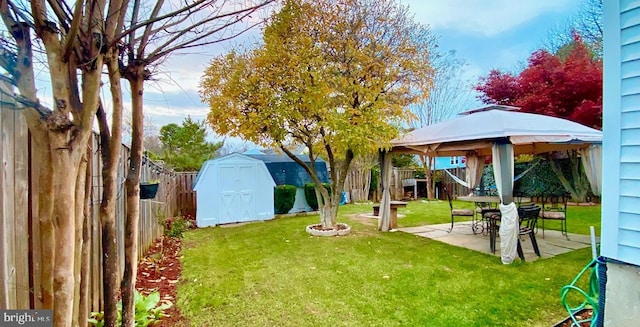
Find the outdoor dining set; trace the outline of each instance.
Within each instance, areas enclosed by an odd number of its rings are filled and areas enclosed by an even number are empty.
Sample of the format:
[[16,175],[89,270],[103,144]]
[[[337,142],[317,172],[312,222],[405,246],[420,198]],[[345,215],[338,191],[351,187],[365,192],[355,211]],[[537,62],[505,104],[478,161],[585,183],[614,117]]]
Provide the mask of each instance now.
[[[536,203],[532,197],[520,195],[513,197],[517,207],[519,225],[517,251],[520,258],[524,260],[521,242],[521,238],[529,236],[534,252],[540,257],[536,236],[539,229],[544,239],[544,220],[551,220],[560,222],[560,231],[568,240],[567,227],[567,202],[570,196],[554,194],[539,196]],[[482,195],[459,196],[456,200],[473,202],[475,209],[458,209],[454,208],[451,196],[447,191],[446,196],[449,201],[451,212],[451,227],[449,231],[453,230],[455,217],[471,218],[471,227],[474,234],[489,235],[489,248],[493,254],[496,250],[496,240],[499,234],[501,219],[501,212],[499,208],[500,199],[498,196]],[[537,224],[540,220],[541,225]]]

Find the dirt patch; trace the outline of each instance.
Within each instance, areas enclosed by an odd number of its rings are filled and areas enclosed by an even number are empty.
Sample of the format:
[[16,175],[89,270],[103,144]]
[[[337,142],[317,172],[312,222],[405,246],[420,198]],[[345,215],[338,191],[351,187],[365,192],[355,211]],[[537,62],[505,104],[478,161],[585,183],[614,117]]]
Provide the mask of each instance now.
[[181,243],[181,239],[164,236],[158,240],[139,264],[137,274],[136,288],[141,293],[146,295],[159,289],[160,293],[161,301],[170,301],[173,305],[165,313],[169,315],[162,319],[159,324],[153,326],[184,326],[189,324],[181,314],[176,305],[176,287],[181,275],[181,264],[179,258]]
[[348,215],[348,218],[356,222],[360,223],[364,225],[375,226],[377,226],[377,219],[364,216],[360,214],[351,214],[353,215]]

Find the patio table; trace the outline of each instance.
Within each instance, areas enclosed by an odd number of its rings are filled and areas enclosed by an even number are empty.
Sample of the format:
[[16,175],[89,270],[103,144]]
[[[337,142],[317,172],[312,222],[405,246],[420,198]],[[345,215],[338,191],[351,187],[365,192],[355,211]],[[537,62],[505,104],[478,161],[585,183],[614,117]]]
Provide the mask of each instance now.
[[[486,235],[485,231],[489,233],[490,249],[491,253],[495,253],[495,242],[497,231],[496,229],[501,218],[500,211],[498,208],[483,208],[479,220],[474,218],[472,224],[472,228],[474,232],[479,228],[482,228],[483,235]],[[495,203],[499,204],[501,201],[499,196],[477,196],[473,195],[471,196],[460,196],[456,199],[463,201],[474,202],[479,208],[481,203]],[[531,197],[516,197],[519,203],[527,203],[531,202]],[[486,220],[486,228],[482,223],[483,219]]]
[[483,204],[490,203],[500,203],[500,198],[497,196],[477,196],[460,196],[456,198],[459,200],[469,202],[474,202],[477,208],[481,208],[480,217],[478,220],[475,215],[472,224],[472,229],[475,235],[476,232],[479,228],[485,236],[489,226],[485,229],[485,227],[482,223],[485,218],[485,214],[492,213],[499,213],[499,208],[485,208]]
[[[470,202],[480,203],[484,202],[485,203],[500,203],[500,197],[496,196],[477,196],[473,195],[475,196],[461,196],[457,197],[458,200]],[[517,198],[519,203],[526,203],[531,202],[531,198],[529,197],[514,197]]]

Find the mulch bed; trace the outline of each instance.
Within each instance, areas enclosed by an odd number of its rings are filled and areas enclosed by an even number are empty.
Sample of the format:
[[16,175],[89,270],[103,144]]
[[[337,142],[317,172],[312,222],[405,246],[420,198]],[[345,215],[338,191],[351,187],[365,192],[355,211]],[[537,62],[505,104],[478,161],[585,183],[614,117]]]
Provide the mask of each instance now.
[[[579,320],[587,320],[587,321],[581,323],[579,327],[591,327],[591,322],[586,319],[591,319],[593,313],[591,309],[584,309],[582,310],[576,314],[576,319]],[[553,326],[554,327],[570,327],[573,325],[573,321],[571,319],[567,319]]]
[[162,319],[159,324],[153,326],[165,326],[188,325],[186,319],[181,315],[179,310],[176,305],[176,289],[181,273],[181,264],[179,259],[181,242],[180,238],[174,238],[163,236],[161,239],[157,240],[153,247],[149,249],[148,253],[141,261],[138,266],[136,287],[139,292],[146,295],[156,290],[160,290],[160,295],[161,301],[170,301],[173,305],[165,312],[168,316]]

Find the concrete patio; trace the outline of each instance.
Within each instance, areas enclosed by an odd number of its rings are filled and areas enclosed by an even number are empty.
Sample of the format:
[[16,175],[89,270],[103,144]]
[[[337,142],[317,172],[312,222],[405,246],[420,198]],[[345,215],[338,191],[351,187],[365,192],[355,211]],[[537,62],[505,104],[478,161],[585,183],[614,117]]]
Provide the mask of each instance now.
[[[402,228],[398,228],[399,231],[410,233],[415,235],[432,239],[449,244],[466,248],[484,253],[491,254],[489,247],[489,236],[481,233],[473,235],[470,221],[468,222],[456,222],[451,233],[448,232],[451,224],[426,225],[422,226]],[[552,230],[545,230],[544,239],[542,235],[542,230],[539,230],[536,237],[541,254],[541,258],[548,258],[575,250],[592,246],[588,235],[569,234],[569,240],[558,231]],[[528,236],[520,238],[526,261],[533,261],[538,259],[534,251]],[[500,237],[496,241],[496,256],[500,257]]]

